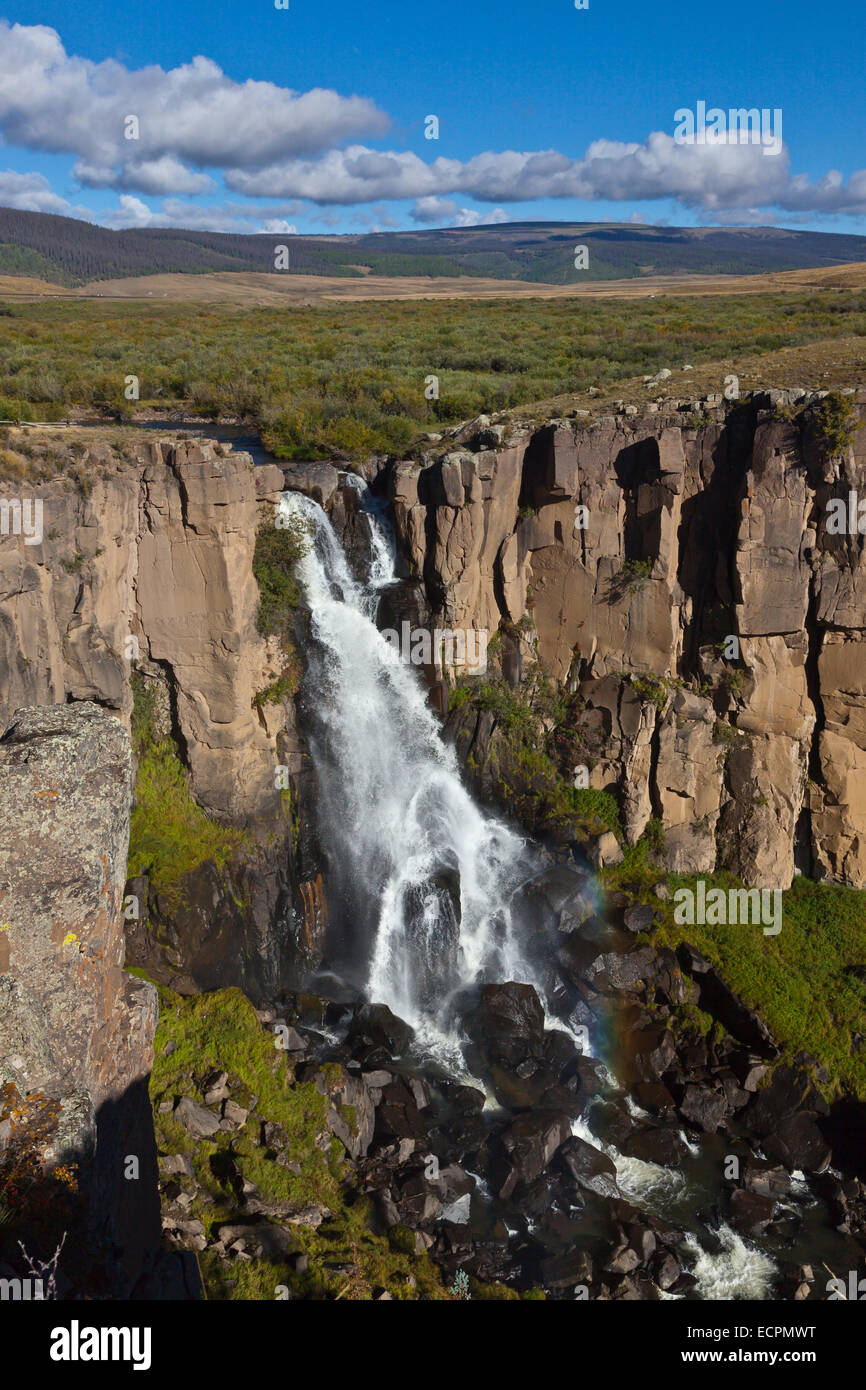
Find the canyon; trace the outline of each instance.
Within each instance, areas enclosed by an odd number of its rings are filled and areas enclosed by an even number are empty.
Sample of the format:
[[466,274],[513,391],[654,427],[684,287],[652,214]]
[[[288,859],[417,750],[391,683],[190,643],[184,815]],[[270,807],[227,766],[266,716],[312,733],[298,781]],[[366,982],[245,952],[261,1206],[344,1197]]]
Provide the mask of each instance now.
[[[815,1057],[784,1058],[764,1023],[698,951],[654,943],[655,911],[613,891],[599,904],[595,876],[658,825],[658,875],[727,872],[762,893],[789,889],[797,876],[866,888],[866,722],[865,571],[859,537],[832,528],[832,499],[866,491],[866,444],[829,449],[821,429],[821,394],[767,391],[746,402],[672,402],[652,412],[531,422],[475,420],[405,460],[370,459],[363,481],[328,463],[277,466],[207,440],[88,445],[74,468],[40,482],[4,481],[1,494],[42,501],[43,538],[7,535],[0,542],[0,809],[3,824],[0,1049],[3,1084],[53,1095],[71,1118],[66,1148],[80,1155],[147,1150],[152,1173],[142,1237],[110,1274],[112,1296],[195,1296],[196,1278],[182,1261],[161,1259],[155,1173],[161,1173],[163,1222],[181,1248],[226,1255],[232,1239],[187,1230],[175,1206],[185,1171],[153,1136],[141,1090],[152,1067],[158,984],[184,999],[239,988],[259,1011],[253,1029],[286,1028],[296,1085],[313,1087],[324,1102],[321,1135],[339,1139],[386,1232],[401,1226],[449,1272],[560,1296],[626,1297],[693,1296],[707,1252],[682,1256],[698,1229],[644,1206],[647,1171],[701,1170],[689,1180],[714,1201],[713,1145],[735,1145],[746,1175],[728,1196],[720,1259],[735,1250],[764,1296],[776,1276],[787,1297],[809,1295],[808,1218],[797,1184],[806,1173],[851,1261],[866,1228],[859,1170],[834,1143],[842,1120],[822,1096]],[[559,774],[619,808],[619,834],[576,815],[536,816],[507,832],[535,840],[537,857],[518,915],[535,943],[522,979],[498,972],[453,1005],[469,1045],[463,1060],[500,1109],[489,1133],[480,1119],[486,1092],[429,1056],[415,1061],[389,970],[375,976],[392,994],[363,999],[359,910],[336,889],[336,842],[326,834],[321,685],[309,685],[323,637],[308,594],[296,611],[293,639],[306,673],[298,692],[268,700],[281,655],[257,625],[256,534],[279,515],[287,489],[345,558],[342,596],[355,584],[372,626],[483,634],[490,661],[482,681],[441,663],[424,670],[430,709],[478,806],[507,817],[514,784],[527,779],[494,703],[475,700],[472,681],[524,692],[540,670],[569,708],[569,741]],[[174,742],[196,805],[240,836],[226,863],[199,862],[168,887],[152,884],[146,867],[125,883],[132,778],[133,677],[152,693],[164,736]],[[253,1109],[224,1065],[162,1102],[198,1142]],[[451,933],[469,932],[464,864],[425,868]],[[258,1249],[263,1216],[279,1231],[326,1216],[260,1205],[239,1239]],[[489,1223],[479,1232],[457,1213],[480,1167],[493,1196]],[[704,1039],[691,1034],[677,1011],[695,1006],[725,1026]],[[612,1224],[591,1254],[579,1248],[585,1210]],[[386,527],[394,568],[378,586],[374,570]],[[105,1202],[124,1230],[131,1211],[116,1192]],[[770,1231],[773,1256],[743,1244]],[[430,988],[442,981],[436,937]],[[518,1248],[503,1232],[519,1213]],[[862,422],[866,393],[848,398]],[[620,1040],[599,1058],[602,1035]]]

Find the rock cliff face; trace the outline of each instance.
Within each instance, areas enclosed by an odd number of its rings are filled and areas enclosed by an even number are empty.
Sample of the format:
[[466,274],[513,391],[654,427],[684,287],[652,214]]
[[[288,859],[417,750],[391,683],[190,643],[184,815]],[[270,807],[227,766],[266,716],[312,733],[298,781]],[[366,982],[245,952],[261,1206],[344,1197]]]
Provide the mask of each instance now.
[[[68,1221],[84,1220],[87,1234],[78,1251],[89,1250],[94,1266],[76,1265],[82,1291],[125,1296],[156,1258],[160,1242],[153,1135],[147,1091],[157,1017],[156,988],[123,970],[125,948],[123,900],[132,789],[132,757],[129,737],[117,719],[89,703],[17,710],[0,741],[0,1079],[4,1089],[4,1123],[0,1125],[0,1148],[19,1145],[36,1112],[44,1123],[33,1141],[34,1157],[48,1168],[73,1164],[83,1209]],[[123,1180],[127,1155],[139,1164],[135,1181]]]
[[14,707],[89,699],[119,712],[127,723],[133,705],[129,679],[134,659],[155,662],[170,674],[178,730],[185,744],[197,799],[207,809],[228,817],[245,818],[274,809],[274,741],[251,701],[266,679],[267,652],[254,627],[259,597],[252,569],[259,501],[274,502],[283,486],[279,468],[254,469],[249,455],[221,453],[215,447],[159,442],[137,446],[129,459],[118,463],[110,449],[90,448],[90,472],[84,489],[63,478],[28,489],[42,502],[42,541],[34,546],[23,536],[5,535],[0,546],[0,714],[7,718]]
[[30,493],[42,504],[42,535],[37,545],[23,534],[0,536],[0,720],[7,721],[16,707],[90,700],[114,713],[128,728],[133,704],[130,678],[134,669],[161,687],[172,735],[189,772],[192,795],[205,812],[251,831],[246,864],[221,877],[206,865],[186,882],[182,905],[168,909],[143,881],[135,886],[144,896],[141,924],[130,936],[131,959],[182,990],[238,983],[255,996],[284,982],[293,952],[304,955],[312,926],[317,870],[313,858],[306,874],[298,868],[306,850],[286,813],[276,777],[277,767],[288,767],[295,806],[307,763],[285,707],[254,700],[273,678],[274,652],[255,627],[260,594],[252,570],[257,528],[283,489],[283,471],[273,466],[254,468],[251,457],[220,445],[156,442],[127,447],[121,456],[109,445],[88,443],[77,478],[57,477],[45,484],[0,483],[0,497]]
[[[424,584],[434,626],[501,630],[506,638],[503,668],[513,685],[536,654],[558,684],[576,693],[590,786],[616,793],[632,843],[655,815],[665,827],[669,868],[686,873],[730,867],[753,886],[789,887],[796,867],[824,879],[866,887],[866,801],[860,788],[866,759],[866,563],[860,534],[836,531],[830,500],[866,495],[866,430],[838,452],[828,447],[819,428],[816,399],[801,393],[771,392],[746,405],[696,406],[675,413],[556,421],[520,432],[490,449],[490,431],[462,432],[463,447],[389,468],[386,482],[409,575]],[[865,394],[851,401],[863,419]]]
[[0,1070],[23,1091],[41,1090],[64,1096],[85,1089],[96,1107],[148,1073],[156,1012],[156,990],[125,973],[123,900],[132,792],[132,755],[128,736],[118,721],[89,703],[18,710],[0,740],[0,874],[3,890],[0,983],[5,999],[0,1015]]

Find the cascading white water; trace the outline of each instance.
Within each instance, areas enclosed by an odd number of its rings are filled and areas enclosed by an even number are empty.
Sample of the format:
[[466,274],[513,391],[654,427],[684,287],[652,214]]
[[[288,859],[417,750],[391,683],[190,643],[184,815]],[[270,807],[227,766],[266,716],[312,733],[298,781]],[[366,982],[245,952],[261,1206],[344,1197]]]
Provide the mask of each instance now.
[[529,873],[524,842],[503,824],[480,810],[461,783],[454,749],[443,742],[419,672],[400,660],[374,623],[380,589],[394,580],[393,549],[385,524],[364,499],[374,537],[370,581],[364,586],[354,579],[328,517],[314,501],[290,492],[280,502],[285,515],[305,521],[314,537],[297,569],[311,612],[314,646],[304,696],[319,709],[321,732],[313,735],[324,839],[352,931],[372,934],[366,992],[371,999],[384,1002],[415,1027],[422,1042],[444,1055],[456,1055],[447,1021],[449,998],[461,987],[483,978],[533,980],[522,957],[511,920],[510,898]]
[[[304,695],[318,710],[320,731],[310,739],[318,775],[322,833],[350,929],[362,938],[369,964],[364,987],[369,999],[384,1002],[414,1026],[420,1042],[445,1063],[462,1071],[460,1046],[449,1024],[448,1000],[462,987],[482,979],[519,980],[539,985],[522,955],[512,921],[511,899],[535,868],[525,842],[497,820],[481,811],[461,783],[454,749],[443,742],[419,673],[399,659],[375,623],[381,591],[394,581],[395,543],[385,516],[360,479],[349,478],[371,523],[369,578],[363,585],[354,578],[328,518],[316,503],[294,492],[282,495],[281,512],[308,527],[312,542],[296,568],[310,607],[313,637]],[[715,1254],[689,1236],[701,1298],[768,1297],[775,1268],[772,1260],[723,1226]],[[585,1121],[577,1120],[572,1131],[613,1158],[623,1191],[642,1206],[664,1210],[673,1196],[686,1194],[686,1181],[680,1172],[626,1157],[594,1136]]]

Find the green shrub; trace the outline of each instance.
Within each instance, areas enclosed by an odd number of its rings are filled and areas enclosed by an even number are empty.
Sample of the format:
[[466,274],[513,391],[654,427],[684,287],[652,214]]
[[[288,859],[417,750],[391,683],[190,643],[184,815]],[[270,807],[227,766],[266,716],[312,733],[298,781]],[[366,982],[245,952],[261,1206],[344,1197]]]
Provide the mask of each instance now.
[[277,636],[288,643],[295,612],[302,596],[301,586],[296,576],[296,566],[306,553],[310,542],[309,531],[302,521],[296,518],[281,518],[283,524],[279,527],[271,521],[264,522],[257,532],[253,563],[253,571],[259,587],[260,601],[257,616],[257,629],[264,636]]
[[130,878],[144,872],[169,905],[181,900],[183,876],[209,860],[223,869],[232,857],[247,844],[248,838],[242,830],[220,824],[198,806],[189,789],[187,774],[170,737],[160,737],[156,729],[157,687],[134,676],[133,695],[132,737],[138,761],[135,789],[135,804],[131,815],[128,872]]
[[814,417],[818,442],[823,451],[830,457],[843,452],[854,443],[856,433],[860,426],[859,416],[854,402],[852,398],[838,391],[831,391],[818,405],[814,412]]

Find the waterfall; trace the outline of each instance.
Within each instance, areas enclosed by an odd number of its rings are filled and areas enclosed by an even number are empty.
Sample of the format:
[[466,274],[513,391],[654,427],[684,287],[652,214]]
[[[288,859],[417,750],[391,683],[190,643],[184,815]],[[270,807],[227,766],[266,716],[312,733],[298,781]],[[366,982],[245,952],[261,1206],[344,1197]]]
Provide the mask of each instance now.
[[414,1026],[422,1043],[443,1057],[455,1055],[448,1003],[460,989],[484,979],[533,981],[518,944],[510,906],[511,897],[532,871],[525,842],[501,822],[481,810],[461,783],[455,751],[442,740],[421,674],[400,658],[375,625],[380,590],[395,581],[393,537],[361,480],[350,480],[360,493],[373,536],[369,582],[355,580],[328,517],[316,503],[296,493],[283,494],[282,513],[307,524],[312,541],[296,569],[311,612],[313,644],[303,695],[313,726],[310,742],[319,781],[320,835],[329,860],[331,887],[339,901],[346,945],[367,968],[363,986],[368,998],[385,1003]]
[[[364,584],[354,577],[329,519],[319,504],[293,491],[282,495],[280,512],[307,528],[311,541],[296,569],[310,609],[312,638],[303,695],[311,729],[308,742],[317,770],[320,837],[329,861],[329,901],[341,909],[347,955],[354,953],[359,982],[370,1000],[385,1003],[415,1028],[419,1044],[450,1069],[463,1072],[464,1063],[449,1004],[461,989],[483,980],[516,980],[534,984],[542,1001],[545,993],[520,950],[511,900],[539,868],[526,841],[477,806],[461,782],[455,751],[443,740],[420,673],[402,660],[375,625],[381,591],[396,581],[394,537],[385,511],[360,479],[349,477],[371,526],[369,576]],[[708,1251],[690,1231],[685,1246],[694,1258],[698,1295],[704,1299],[769,1298],[777,1270],[771,1257],[723,1224]],[[637,1204],[665,1215],[678,1206],[693,1205],[701,1186],[683,1172],[625,1156],[593,1134],[585,1120],[575,1120],[572,1133],[612,1157],[624,1195]]]

